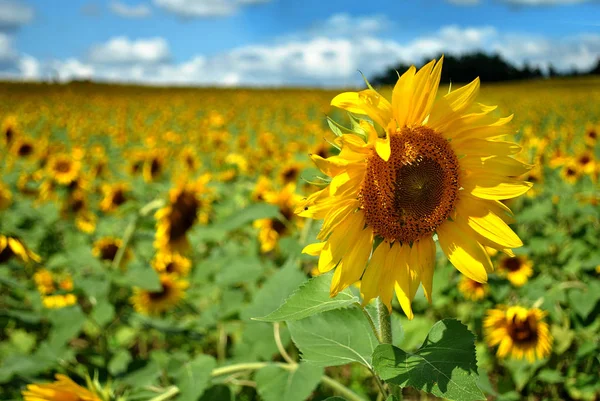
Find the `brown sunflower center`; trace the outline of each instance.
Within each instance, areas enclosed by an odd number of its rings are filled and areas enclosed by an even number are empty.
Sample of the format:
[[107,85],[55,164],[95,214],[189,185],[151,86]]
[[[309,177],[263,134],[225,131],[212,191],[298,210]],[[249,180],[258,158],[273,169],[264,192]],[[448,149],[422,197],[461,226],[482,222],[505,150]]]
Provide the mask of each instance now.
[[591,158],[587,155],[584,155],[579,158],[579,164],[583,166],[585,166],[589,163],[591,162]]
[[151,301],[154,302],[158,302],[168,298],[172,290],[171,286],[167,283],[162,283],[162,287],[161,290],[153,292],[149,292],[148,295]]
[[168,273],[175,273],[179,272],[180,269],[178,267],[174,262],[169,262],[165,267],[165,271]]
[[197,216],[197,212],[200,205],[194,193],[185,191],[181,192],[172,205],[172,210],[170,216],[170,226],[169,237],[171,240],[175,240],[185,235],[188,230],[192,227],[196,220]]
[[410,128],[406,127],[390,135],[391,155],[387,163],[375,153],[367,161],[367,171],[359,195],[359,199],[368,224],[374,229],[375,234],[392,241],[396,240],[405,243],[409,243],[431,234],[441,224],[446,220],[454,208],[459,190],[459,165],[458,160],[448,141],[433,130],[426,127]]
[[282,178],[285,184],[286,183],[295,182],[298,176],[299,172],[298,168],[294,167],[287,167],[282,173]]
[[34,149],[32,145],[27,143],[25,143],[20,146],[18,150],[18,155],[21,157],[25,157],[30,156],[33,152]]
[[522,344],[531,343],[536,341],[538,336],[538,326],[536,318],[532,315],[528,315],[525,320],[518,319],[516,315],[509,323],[507,329],[508,333],[512,340],[516,343]]
[[108,261],[112,261],[114,260],[119,249],[119,247],[114,243],[108,243],[101,247],[100,254],[101,252],[101,259],[104,260]]
[[0,250],[0,263],[4,263],[11,259],[11,258],[14,254],[11,248],[7,245],[1,252]]
[[595,130],[592,130],[588,132],[588,137],[592,139],[596,139],[597,138],[597,134]]
[[516,257],[509,257],[511,258],[507,258],[504,262],[504,267],[509,271],[513,272],[518,271],[520,270],[522,265],[520,259]]
[[115,191],[113,195],[112,200],[113,205],[118,206],[119,206],[126,202],[127,199],[123,190],[119,189]]
[[60,173],[66,173],[70,171],[71,169],[71,163],[68,161],[64,160],[60,160],[56,162],[55,167],[55,171],[56,171]]

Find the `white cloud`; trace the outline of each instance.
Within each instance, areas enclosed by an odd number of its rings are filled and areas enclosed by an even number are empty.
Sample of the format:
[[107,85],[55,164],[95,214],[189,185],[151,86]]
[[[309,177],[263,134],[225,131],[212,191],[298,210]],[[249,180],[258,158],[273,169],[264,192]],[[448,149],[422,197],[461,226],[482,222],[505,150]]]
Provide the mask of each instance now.
[[17,51],[13,48],[12,44],[12,40],[10,36],[6,34],[0,32],[0,69],[4,65],[11,64],[18,59],[18,55]]
[[89,53],[89,59],[91,63],[100,64],[132,64],[136,63],[147,64],[154,64],[168,61],[170,54],[168,45],[165,39],[159,37],[146,39],[131,40],[126,37],[116,37],[111,39],[106,43],[93,46]]
[[23,3],[11,0],[0,0],[0,30],[8,30],[15,29],[31,21],[34,16],[34,12],[32,8]]
[[119,1],[112,1],[109,6],[109,9],[115,14],[124,18],[145,18],[151,15],[151,10],[149,6],[145,4],[131,5],[124,4]]
[[238,11],[239,8],[243,6],[252,5],[269,2],[271,0],[153,0],[154,4],[158,7],[179,17],[187,19],[198,18],[223,17],[231,15]]
[[384,30],[391,25],[390,19],[383,15],[378,15],[354,17],[346,13],[339,13],[333,15],[325,21],[316,24],[308,30],[310,34],[330,37],[335,36],[361,36],[374,34]]

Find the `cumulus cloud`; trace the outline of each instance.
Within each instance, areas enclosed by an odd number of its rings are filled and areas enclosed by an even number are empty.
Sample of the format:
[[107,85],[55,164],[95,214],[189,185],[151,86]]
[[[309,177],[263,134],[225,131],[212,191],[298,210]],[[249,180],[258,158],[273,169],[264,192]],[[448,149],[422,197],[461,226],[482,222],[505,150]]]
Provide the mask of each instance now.
[[29,22],[33,19],[34,15],[33,9],[24,3],[11,0],[0,0],[0,30],[13,30]]
[[128,5],[118,1],[114,1],[110,3],[109,8],[113,13],[121,17],[134,19],[139,18],[145,18],[150,16],[152,12],[149,6],[145,4],[132,5]]
[[346,13],[339,13],[333,15],[325,21],[313,25],[309,30],[310,34],[329,37],[336,36],[357,36],[372,35],[380,32],[388,28],[391,24],[390,20],[385,15],[360,16],[354,17]]
[[93,46],[89,53],[89,62],[97,64],[133,64],[137,63],[146,64],[151,64],[162,63],[168,61],[170,54],[168,45],[165,39],[160,37],[146,39],[132,40],[126,37],[115,37],[105,43]]
[[[466,27],[450,25],[430,34],[402,42],[369,35],[361,37],[328,37],[322,36],[298,37],[268,44],[245,46],[210,56],[197,55],[186,61],[178,63],[169,62],[169,46],[163,38],[131,40],[125,37],[113,38],[104,44],[95,46],[86,60],[72,59],[37,65],[30,59],[27,65],[30,77],[36,73],[43,75],[50,65],[53,72],[45,75],[57,76],[62,80],[89,78],[106,81],[137,82],[154,84],[231,85],[267,86],[288,85],[328,86],[333,87],[363,85],[358,69],[369,77],[401,62],[419,64],[425,59],[442,53],[458,55],[479,50],[495,51],[510,61],[520,65],[527,64],[546,69],[550,62],[558,70],[588,69],[595,64],[600,53],[600,34],[576,35],[559,39],[501,32],[490,26]],[[22,61],[19,68],[24,71],[25,65]]]
[[225,17],[233,14],[241,7],[247,5],[251,5],[269,2],[269,0],[154,0],[154,5],[181,18],[187,19],[198,18]]

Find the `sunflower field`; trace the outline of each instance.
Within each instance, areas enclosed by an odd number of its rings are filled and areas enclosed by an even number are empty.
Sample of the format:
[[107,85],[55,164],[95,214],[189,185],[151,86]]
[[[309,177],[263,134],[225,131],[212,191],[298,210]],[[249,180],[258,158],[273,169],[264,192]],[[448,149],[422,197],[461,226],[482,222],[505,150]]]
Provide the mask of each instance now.
[[[341,90],[164,88],[75,83],[65,85],[1,83],[0,130],[0,399],[35,401],[238,400],[242,401],[363,400],[600,400],[600,78],[555,79],[515,83],[439,86],[434,77],[421,83],[418,72],[410,95],[422,110],[403,104],[404,74],[397,87],[340,94]],[[475,133],[442,138],[438,133],[456,121],[484,121],[486,127],[470,128]],[[465,110],[457,120],[435,114],[445,105],[454,112]],[[385,112],[401,123],[397,131],[389,131]],[[463,218],[477,240],[464,236]],[[404,192],[397,196],[399,177],[404,177]],[[351,190],[356,171],[364,171]],[[483,202],[492,209],[479,215]]]

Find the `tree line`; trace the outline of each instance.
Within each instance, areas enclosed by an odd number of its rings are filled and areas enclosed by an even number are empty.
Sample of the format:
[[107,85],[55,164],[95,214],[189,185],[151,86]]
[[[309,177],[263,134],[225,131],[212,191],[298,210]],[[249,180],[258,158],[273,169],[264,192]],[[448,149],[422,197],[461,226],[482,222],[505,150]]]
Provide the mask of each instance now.
[[[441,82],[469,82],[479,76],[482,81],[489,82],[536,79],[547,77],[566,77],[588,75],[600,75],[600,56],[595,66],[587,71],[578,71],[574,68],[565,72],[559,72],[550,64],[545,73],[538,67],[533,67],[527,64],[520,68],[510,63],[497,54],[488,54],[481,52],[476,52],[459,56],[445,55],[441,78]],[[394,85],[398,78],[398,72],[406,71],[411,65],[400,63],[373,77],[370,82],[375,85]]]

